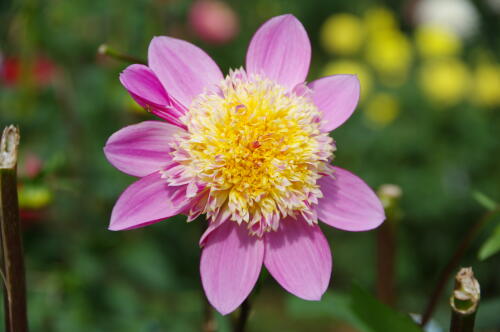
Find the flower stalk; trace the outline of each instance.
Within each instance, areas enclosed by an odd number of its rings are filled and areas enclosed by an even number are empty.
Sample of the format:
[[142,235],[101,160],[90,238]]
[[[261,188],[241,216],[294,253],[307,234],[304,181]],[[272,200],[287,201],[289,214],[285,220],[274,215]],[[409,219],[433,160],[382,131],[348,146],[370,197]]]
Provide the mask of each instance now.
[[241,305],[239,315],[236,321],[235,322],[234,328],[234,332],[245,332],[249,315],[250,315],[251,309],[251,303],[248,297]]
[[98,54],[101,55],[116,59],[117,60],[132,63],[146,64],[147,63],[143,60],[132,56],[131,55],[123,54],[117,51],[110,47],[106,44],[101,44],[98,49]]
[[480,300],[480,287],[478,282],[475,278],[471,267],[467,268],[462,268],[457,274],[455,278],[455,286],[450,300],[450,304],[452,313],[451,317],[450,332],[474,332],[474,327],[475,317]]
[[402,214],[399,207],[399,200],[402,194],[401,190],[398,186],[391,184],[385,184],[380,187],[377,193],[385,209],[387,220],[377,229],[377,285],[376,283],[377,296],[382,302],[393,307],[396,301],[395,280],[395,269],[397,249],[397,244],[396,237],[398,225]]
[[0,230],[2,246],[3,270],[4,281],[5,323],[5,330],[9,332],[24,332],[28,331],[25,275],[23,251],[20,226],[17,187],[17,152],[19,141],[19,129],[13,126],[8,126],[3,132],[0,143]]

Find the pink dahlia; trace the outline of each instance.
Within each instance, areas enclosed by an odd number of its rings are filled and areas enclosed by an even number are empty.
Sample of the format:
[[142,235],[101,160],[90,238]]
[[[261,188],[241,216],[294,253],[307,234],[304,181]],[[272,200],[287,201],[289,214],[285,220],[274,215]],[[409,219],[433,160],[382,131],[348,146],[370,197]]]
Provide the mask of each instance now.
[[165,121],[147,121],[126,127],[113,134],[107,142],[104,151],[109,162],[123,172],[140,178],[125,190],[113,207],[109,229],[126,230],[148,225],[184,213],[190,221],[205,213],[208,226],[199,243],[202,248],[200,267],[202,284],[209,301],[223,315],[235,310],[249,294],[257,280],[263,263],[282,287],[299,297],[308,300],[319,300],[328,287],[332,268],[332,259],[328,243],[318,225],[318,220],[337,228],[350,231],[362,231],[377,227],[385,218],[383,207],[375,194],[360,178],[345,170],[330,164],[336,147],[329,133],[347,120],[355,109],[359,96],[359,80],[353,75],[336,75],[305,83],[311,56],[310,41],[302,24],[292,14],[271,18],[255,34],[249,46],[246,58],[246,67],[230,71],[225,77],[212,59],[199,48],[185,41],[167,37],[155,37],[149,46],[148,65],[131,65],[120,76],[121,82],[137,102]]

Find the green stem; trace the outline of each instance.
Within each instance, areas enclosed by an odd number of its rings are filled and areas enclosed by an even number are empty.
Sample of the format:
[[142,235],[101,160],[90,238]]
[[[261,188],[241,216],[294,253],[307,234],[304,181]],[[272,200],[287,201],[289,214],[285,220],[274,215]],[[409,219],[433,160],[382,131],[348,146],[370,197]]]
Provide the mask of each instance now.
[[450,300],[450,304],[452,312],[450,328],[450,332],[473,332],[474,330],[475,317],[480,299],[480,287],[478,282],[474,277],[472,268],[462,268],[455,277],[455,287]]
[[436,307],[438,301],[442,294],[445,287],[453,272],[457,267],[472,242],[476,237],[480,231],[496,213],[500,212],[500,208],[498,207],[495,209],[487,212],[475,223],[472,226],[465,234],[466,234],[443,270],[424,311],[422,317],[421,326],[425,326],[432,316]]
[[99,46],[98,50],[98,54],[99,54],[113,58],[117,60],[123,61],[131,63],[135,63],[142,64],[146,65],[147,63],[145,61],[135,57],[125,54],[120,53],[117,51],[111,48],[106,44],[103,44]]
[[3,263],[3,271],[5,279],[5,289],[4,298],[6,305],[6,331],[11,332],[28,332],[25,275],[24,260],[20,226],[18,201],[17,186],[17,150],[19,142],[19,132],[17,128],[13,126],[8,126],[3,132],[0,144],[0,232],[2,245]]
[[249,297],[241,304],[240,309],[239,317],[236,320],[233,331],[236,332],[245,332],[248,319],[251,309],[251,303]]

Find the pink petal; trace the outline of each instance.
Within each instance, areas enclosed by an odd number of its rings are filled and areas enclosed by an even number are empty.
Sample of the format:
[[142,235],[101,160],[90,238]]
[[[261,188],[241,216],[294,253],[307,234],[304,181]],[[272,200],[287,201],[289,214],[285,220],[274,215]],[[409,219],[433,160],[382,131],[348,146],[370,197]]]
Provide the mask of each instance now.
[[185,125],[178,119],[187,111],[175,103],[175,102],[169,98],[163,86],[154,73],[150,68],[144,65],[135,64],[126,68],[120,75],[120,81],[137,103],[159,117],[181,128],[185,128]]
[[307,75],[309,68],[311,56],[311,45],[306,31],[303,26],[293,15],[289,14],[275,17],[269,20],[261,26],[254,36],[249,46],[246,58],[246,68],[248,73],[262,74],[282,85],[290,89],[299,83],[303,82]]
[[119,198],[113,209],[109,229],[114,231],[121,230],[126,230],[146,226],[181,213],[186,207],[189,201],[185,196],[185,186],[181,187],[176,187],[168,186],[166,180],[161,178],[161,174],[158,171],[136,181],[125,190]]
[[214,61],[202,50],[196,46],[185,41],[169,37],[154,37],[149,46],[148,59],[150,68],[154,71],[169,95],[186,107],[190,105],[192,99],[201,93],[207,88],[220,82],[223,78],[221,71]]
[[385,220],[385,213],[382,204],[374,192],[365,182],[355,175],[339,167],[334,167],[333,177],[327,176],[322,177],[318,182],[323,193],[324,197],[319,200],[317,208],[318,218],[325,223],[336,228],[349,231],[363,231],[372,229],[377,227]]
[[139,64],[133,64],[125,69],[120,75],[120,80],[123,85],[132,96],[141,106],[146,107],[152,104],[154,105],[167,106],[170,102],[167,93],[153,71],[147,66]]
[[323,113],[324,124],[322,126],[322,131],[330,131],[335,129],[344,123],[351,115],[354,111],[358,102],[360,91],[360,85],[357,76],[353,75],[334,75],[315,80],[308,85],[313,91],[312,97],[315,104]]
[[229,210],[225,210],[225,211],[219,213],[217,218],[214,220],[209,220],[209,223],[207,228],[200,238],[199,243],[200,247],[204,247],[206,243],[209,236],[209,235],[230,218],[230,214]]
[[264,245],[262,239],[253,236],[249,236],[247,228],[243,225],[239,226],[236,222],[229,221],[224,223],[210,234],[202,251],[200,266],[201,277],[204,290],[209,301],[221,314],[225,315],[235,310],[244,300],[249,295],[257,280],[260,273],[264,254]]
[[127,126],[116,132],[108,139],[104,148],[104,152],[109,162],[114,166],[123,172],[133,176],[143,177],[159,169],[171,160],[169,143],[173,140],[175,134],[182,131],[180,128],[164,122],[154,121],[146,121],[133,125]]
[[332,259],[330,249],[327,241],[320,229],[317,225],[310,225],[300,216],[297,220],[290,218],[285,219],[280,222],[280,228],[275,232],[270,232],[265,235],[265,243],[266,247],[265,251],[264,264],[273,277],[278,281],[283,288],[297,296],[306,300],[319,300],[328,287],[329,282],[332,270]]

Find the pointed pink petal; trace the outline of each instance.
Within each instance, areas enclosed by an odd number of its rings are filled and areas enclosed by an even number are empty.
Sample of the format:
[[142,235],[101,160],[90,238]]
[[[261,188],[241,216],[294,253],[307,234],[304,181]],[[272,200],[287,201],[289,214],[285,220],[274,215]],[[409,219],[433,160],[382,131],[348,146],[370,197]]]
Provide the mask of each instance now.
[[292,15],[289,14],[275,17],[269,20],[261,26],[252,39],[247,52],[246,61],[246,68],[248,73],[262,74],[272,80],[290,89],[299,83],[303,82],[307,75],[309,68],[311,56],[311,47],[309,39],[303,25]]
[[173,140],[175,134],[179,133],[183,130],[168,123],[157,121],[146,121],[133,125],[127,126],[116,132],[108,139],[104,148],[104,152],[109,162],[114,166],[123,172],[133,176],[142,177],[157,171],[169,161],[171,160],[169,143]]
[[153,71],[147,66],[139,64],[133,64],[125,69],[120,75],[120,80],[123,85],[131,95],[141,106],[146,107],[152,105],[167,106],[170,102],[167,93]]
[[328,287],[329,282],[332,270],[332,259],[330,249],[327,241],[320,229],[317,225],[310,225],[300,216],[297,220],[290,218],[285,219],[280,222],[280,227],[278,231],[265,234],[265,251],[264,264],[273,277],[289,292],[305,300],[319,300]]
[[220,82],[223,78],[221,71],[214,61],[202,50],[196,46],[185,41],[169,37],[154,37],[150,44],[148,54],[149,67],[153,70],[163,85],[169,95],[186,107],[190,105],[192,99],[204,91],[204,89]]
[[113,209],[109,229],[114,231],[121,230],[126,230],[146,226],[181,213],[185,208],[189,201],[185,196],[185,186],[181,187],[176,187],[168,186],[166,180],[161,178],[160,172],[156,172],[140,179],[129,186],[120,196]]
[[120,81],[137,103],[159,117],[181,128],[185,128],[185,125],[178,119],[187,111],[175,103],[167,94],[163,86],[154,73],[150,68],[144,65],[135,64],[126,68],[120,75]]
[[247,229],[244,224],[240,226],[235,222],[229,221],[224,223],[211,233],[207,239],[206,244],[202,251],[200,266],[201,277],[204,290],[209,301],[221,314],[225,315],[235,310],[244,300],[249,295],[257,280],[260,273],[264,254],[264,245],[262,239],[249,235]]
[[318,180],[322,192],[324,197],[319,200],[317,208],[318,218],[325,223],[336,228],[349,231],[363,231],[372,229],[377,227],[385,220],[385,213],[381,202],[373,191],[363,180],[351,173],[339,167],[334,167],[333,177],[329,176],[325,176]]
[[210,220],[207,228],[200,238],[199,243],[200,247],[206,246],[205,245],[210,234],[214,231],[225,222],[229,220],[230,215],[229,211],[228,213],[221,212],[218,216],[220,217],[214,220]]
[[322,131],[330,131],[335,129],[344,123],[353,113],[357,105],[360,92],[360,86],[358,78],[354,75],[334,75],[319,79],[310,83],[308,86],[313,90],[312,97],[315,104],[323,114],[324,123],[322,126]]

